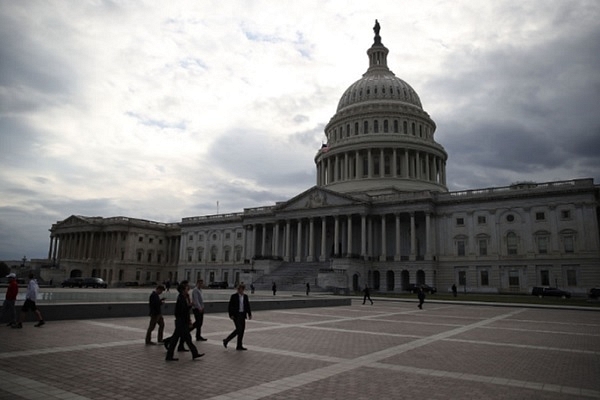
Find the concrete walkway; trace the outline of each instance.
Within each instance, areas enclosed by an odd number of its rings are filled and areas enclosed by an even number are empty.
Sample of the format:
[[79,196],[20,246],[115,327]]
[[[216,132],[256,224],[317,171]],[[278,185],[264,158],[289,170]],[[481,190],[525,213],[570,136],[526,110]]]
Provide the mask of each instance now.
[[[426,302],[422,311],[412,302],[375,300],[373,306],[354,301],[350,306],[257,311],[248,323],[245,340],[246,352],[223,348],[221,340],[232,330],[233,324],[224,313],[206,314],[203,332],[208,342],[197,342],[205,357],[192,362],[190,353],[179,353],[179,362],[166,363],[163,346],[146,346],[143,339],[148,320],[144,317],[83,320],[50,321],[42,328],[35,328],[31,320],[21,329],[0,328],[0,399],[224,399],[418,399],[600,399],[600,312]],[[167,319],[167,333],[172,331],[173,321],[170,315]]]

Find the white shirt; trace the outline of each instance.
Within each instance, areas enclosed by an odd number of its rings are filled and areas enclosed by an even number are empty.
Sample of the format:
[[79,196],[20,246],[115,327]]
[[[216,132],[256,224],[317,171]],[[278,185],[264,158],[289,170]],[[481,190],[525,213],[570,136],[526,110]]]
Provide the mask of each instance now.
[[192,301],[193,307],[199,310],[203,310],[204,307],[203,300],[202,290],[197,287],[193,289],[192,294]]
[[244,312],[244,295],[242,294],[238,294],[239,298],[239,312]]
[[29,299],[35,302],[37,298],[38,294],[38,291],[39,287],[36,280],[35,279],[31,279],[28,284],[27,292],[26,295],[26,299]]

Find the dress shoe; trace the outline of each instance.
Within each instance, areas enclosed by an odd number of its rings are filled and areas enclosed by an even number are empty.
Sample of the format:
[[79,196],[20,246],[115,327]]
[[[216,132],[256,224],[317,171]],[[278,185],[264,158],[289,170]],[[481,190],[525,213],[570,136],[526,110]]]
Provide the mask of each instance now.
[[155,342],[150,341],[152,342],[146,342],[146,345],[157,345],[157,343]]
[[204,353],[198,353],[197,355],[193,356],[192,360],[193,359],[194,360],[203,356],[204,356]]
[[190,350],[184,348],[180,348],[176,350],[179,352],[189,352]]
[[22,324],[20,321],[19,323],[13,324],[11,327],[15,329],[20,329],[22,328]]
[[244,351],[248,349],[244,347],[237,347],[236,350],[240,351]]
[[164,360],[169,361],[177,361],[180,359],[176,358],[167,358]]
[[227,341],[225,340],[223,340],[223,345],[226,349],[227,347]]
[[201,337],[197,339],[195,340],[197,341],[207,341],[207,339],[202,337]]
[[36,324],[35,323],[34,327],[40,327],[44,325],[45,323],[45,321],[41,320]]

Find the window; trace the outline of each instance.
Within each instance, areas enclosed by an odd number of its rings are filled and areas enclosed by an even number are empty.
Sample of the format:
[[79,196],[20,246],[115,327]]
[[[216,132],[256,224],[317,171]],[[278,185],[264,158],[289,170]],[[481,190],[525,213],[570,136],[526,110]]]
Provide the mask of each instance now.
[[163,244],[163,240],[161,239],[159,239],[159,245],[162,245]]
[[142,261],[142,251],[138,251],[137,254],[137,261],[140,262]]
[[569,269],[566,271],[567,275],[567,286],[577,286],[577,274],[575,269]]
[[545,213],[543,212],[537,212],[536,211],[535,216],[536,221],[541,221],[545,220]]
[[394,133],[399,133],[399,125],[398,120],[394,120]]
[[537,241],[538,253],[541,254],[547,254],[548,246],[548,237],[546,236],[539,236],[537,237]]
[[356,136],[359,132],[359,123],[357,122],[355,122],[354,129],[354,133]]
[[549,286],[550,284],[550,275],[549,270],[541,270],[540,273],[540,284],[543,286]]
[[408,127],[407,121],[403,121],[403,133],[406,134],[408,133],[408,129],[407,125]]
[[375,120],[374,123],[374,133],[379,133],[379,127],[378,120]]
[[202,249],[198,249],[198,257],[197,261],[200,262],[202,262],[203,256],[203,251]]
[[193,250],[188,250],[187,259],[188,262],[192,262],[193,252]]
[[411,132],[414,137],[416,134],[416,127],[414,122],[412,123],[411,124]]
[[458,282],[460,286],[466,286],[466,271],[459,271],[458,276]]
[[227,262],[229,261],[230,257],[230,252],[227,248],[224,252],[224,261]]
[[564,248],[565,253],[573,253],[574,251],[574,237],[571,235],[563,236]]
[[189,235],[188,238],[189,241],[193,241],[193,235]]
[[160,264],[162,259],[161,255],[162,256],[159,252],[159,254],[157,254],[157,263],[158,263]]
[[229,232],[225,234],[225,238],[228,239],[230,239],[230,233]]
[[146,271],[146,276],[145,280],[148,281],[152,280],[151,279],[151,271]]
[[506,217],[506,221],[509,222],[513,222],[514,220],[514,215],[512,214],[508,214]]
[[368,133],[368,121],[364,121],[363,126],[364,124],[363,129],[363,133],[366,134]]
[[136,276],[135,280],[138,281],[140,280],[141,275],[141,271],[137,270],[139,271],[136,271]]
[[507,246],[507,254],[512,255],[516,255],[518,251],[518,242],[516,234],[512,232],[511,232],[507,234],[507,242],[506,240]]
[[478,224],[486,224],[486,216],[478,216],[477,220],[478,222]]
[[459,226],[463,226],[464,224],[464,218],[460,217],[458,218],[456,218],[456,225]]
[[383,129],[384,133],[388,133],[389,131],[389,124],[388,120],[384,120],[383,124]]
[[481,271],[480,272],[480,282],[481,286],[489,286],[489,273],[487,270],[483,270]]
[[217,235],[215,234],[212,235],[212,240],[215,241],[217,240]]
[[458,240],[457,243],[457,255],[460,256],[465,256],[465,241],[463,240]]
[[147,262],[150,263],[152,262],[152,253],[148,253],[147,258]]
[[203,234],[199,234],[199,241],[205,240],[204,239],[204,235]]
[[237,232],[236,236],[238,240],[239,239],[242,239],[242,234],[241,232]]
[[138,239],[139,242],[143,242],[143,238],[141,235]]
[[487,254],[487,239],[479,239],[478,244],[479,242],[479,255],[482,256],[486,256]]
[[153,243],[153,238],[149,238],[149,243]]
[[570,210],[562,210],[560,214],[562,220],[563,219],[570,219],[571,217]]
[[512,270],[510,271],[509,272],[509,286],[514,287],[519,287],[519,271],[517,270]]

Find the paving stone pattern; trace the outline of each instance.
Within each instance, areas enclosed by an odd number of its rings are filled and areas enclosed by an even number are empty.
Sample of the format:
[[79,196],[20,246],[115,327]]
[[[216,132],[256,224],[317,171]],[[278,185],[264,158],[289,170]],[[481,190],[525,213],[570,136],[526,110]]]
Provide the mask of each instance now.
[[[464,305],[426,302],[423,310],[417,309],[416,303],[375,300],[375,305],[362,305],[359,300],[346,307],[314,308],[255,312],[253,320],[248,322],[244,343],[249,351],[235,351],[235,344],[224,350],[221,341],[234,327],[225,314],[206,314],[202,333],[209,341],[196,343],[205,357],[192,361],[190,353],[177,353],[179,362],[166,362],[163,346],[146,346],[143,339],[149,318],[105,319],[49,322],[41,328],[34,328],[34,322],[26,322],[21,330],[0,327],[0,399],[212,399],[216,400],[265,399],[462,399],[600,399],[600,311]],[[166,316],[166,333],[173,330],[172,316]]]

